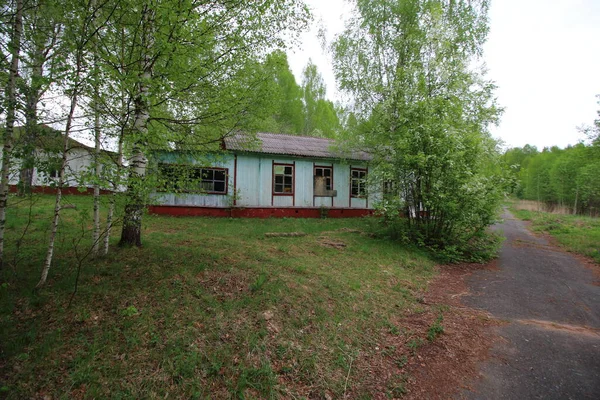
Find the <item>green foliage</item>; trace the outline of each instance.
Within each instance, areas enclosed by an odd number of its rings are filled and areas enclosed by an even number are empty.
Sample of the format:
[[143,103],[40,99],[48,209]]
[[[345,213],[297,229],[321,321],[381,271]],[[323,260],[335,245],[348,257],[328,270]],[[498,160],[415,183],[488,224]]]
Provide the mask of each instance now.
[[551,207],[556,206],[569,208],[573,213],[586,214],[598,214],[600,210],[600,148],[600,118],[593,125],[582,129],[589,140],[563,149],[557,147],[545,148],[540,152],[533,146],[526,145],[522,148],[512,148],[507,150],[502,157],[503,161],[510,169],[512,185],[511,192],[519,198],[541,202]]
[[415,0],[399,2],[383,0],[358,0],[355,15],[333,45],[335,71],[341,87],[354,97],[357,121],[353,134],[355,143],[368,149],[374,156],[372,178],[374,182],[388,181],[394,189],[390,196],[385,197],[380,208],[389,221],[404,215],[408,220],[406,234],[412,242],[438,249],[456,249],[461,252],[473,238],[483,234],[487,226],[494,222],[505,184],[497,145],[488,132],[488,126],[496,122],[500,112],[494,101],[494,85],[485,79],[483,73],[471,69],[472,60],[479,54],[487,32],[487,1],[453,2]]
[[138,311],[136,307],[134,306],[128,306],[128,307],[121,310],[120,313],[122,316],[129,317],[133,316],[138,314]]
[[412,353],[415,353],[424,343],[423,339],[419,338],[411,338],[406,344],[409,350],[410,349]]
[[482,231],[471,237],[467,242],[460,245],[453,245],[442,247],[428,246],[433,253],[433,256],[442,263],[449,263],[470,262],[483,263],[488,262],[497,257],[503,241],[505,237],[499,233],[486,231]]
[[310,59],[304,70],[302,86],[297,84],[293,74],[290,70],[286,54],[281,51],[277,51],[270,54],[263,66],[264,80],[263,85],[264,95],[256,93],[256,101],[263,103],[264,116],[257,124],[258,130],[276,133],[297,134],[334,138],[340,127],[339,112],[332,102],[326,99],[326,88],[322,77]]
[[443,319],[443,314],[440,313],[440,314],[429,328],[427,332],[427,339],[431,342],[432,342],[440,335],[444,332],[444,329],[442,325]]
[[275,133],[296,134],[302,133],[304,122],[304,111],[302,99],[302,89],[297,83],[288,63],[287,56],[283,51],[276,51],[268,55],[263,67],[264,71],[263,84],[265,92],[264,96],[256,96],[256,100],[265,102],[264,108],[265,114],[260,122],[257,122],[257,130]]
[[333,103],[325,98],[326,94],[326,87],[322,77],[318,71],[316,66],[310,59],[303,72],[303,79],[302,86],[305,111],[305,120],[303,132],[306,135],[328,137],[333,138],[340,126],[338,114]]

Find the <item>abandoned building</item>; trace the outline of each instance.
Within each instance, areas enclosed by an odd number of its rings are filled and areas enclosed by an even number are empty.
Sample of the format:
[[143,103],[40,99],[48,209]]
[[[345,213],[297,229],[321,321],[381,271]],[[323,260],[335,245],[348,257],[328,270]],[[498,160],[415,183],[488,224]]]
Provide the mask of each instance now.
[[259,133],[252,136],[238,134],[225,138],[222,145],[223,152],[198,159],[177,151],[162,152],[156,155],[156,167],[163,180],[154,194],[150,212],[156,214],[202,216],[276,217],[354,217],[371,214],[377,195],[367,187],[370,155],[361,151],[343,151],[330,139],[266,133]]

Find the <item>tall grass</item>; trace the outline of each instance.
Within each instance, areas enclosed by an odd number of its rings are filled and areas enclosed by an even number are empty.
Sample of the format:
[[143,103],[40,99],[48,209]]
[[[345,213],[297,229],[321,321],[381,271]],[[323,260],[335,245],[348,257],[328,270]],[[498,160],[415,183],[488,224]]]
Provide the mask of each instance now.
[[520,218],[531,222],[533,230],[550,234],[562,245],[570,251],[584,255],[593,258],[596,262],[600,263],[600,218],[569,215],[559,215],[542,212],[538,212],[522,210],[515,210],[516,216]]

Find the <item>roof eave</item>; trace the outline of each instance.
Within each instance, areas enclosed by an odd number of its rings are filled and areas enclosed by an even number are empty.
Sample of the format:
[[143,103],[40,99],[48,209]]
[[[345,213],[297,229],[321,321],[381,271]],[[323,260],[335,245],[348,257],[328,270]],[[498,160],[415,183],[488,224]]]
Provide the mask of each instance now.
[[368,162],[372,159],[366,159],[353,157],[341,156],[331,156],[329,157],[325,156],[305,155],[291,154],[270,152],[260,151],[238,150],[231,149],[227,149],[226,152],[236,153],[240,153],[258,155],[266,155],[275,156],[292,157],[310,159],[315,159],[338,160],[347,160],[364,162]]

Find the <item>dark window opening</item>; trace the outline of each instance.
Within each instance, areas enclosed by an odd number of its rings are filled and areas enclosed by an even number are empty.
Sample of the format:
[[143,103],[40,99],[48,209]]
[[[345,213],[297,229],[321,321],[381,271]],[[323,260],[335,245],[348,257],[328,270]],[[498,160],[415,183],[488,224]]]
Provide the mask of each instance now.
[[273,194],[293,194],[294,180],[294,165],[274,164],[273,169]]
[[159,169],[161,181],[158,189],[162,191],[173,192],[203,193],[214,194],[227,194],[227,179],[228,173],[227,169],[219,168],[215,168],[195,167],[187,165],[167,164],[159,164]]

